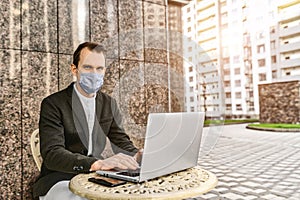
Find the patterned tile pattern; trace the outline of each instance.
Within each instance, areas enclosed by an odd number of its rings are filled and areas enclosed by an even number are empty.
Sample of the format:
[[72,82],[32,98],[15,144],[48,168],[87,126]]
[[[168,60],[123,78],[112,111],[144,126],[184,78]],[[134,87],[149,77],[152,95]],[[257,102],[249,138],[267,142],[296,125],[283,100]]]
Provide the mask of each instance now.
[[[271,200],[275,199],[282,200],[286,199],[295,200],[300,199],[300,191],[299,187],[300,181],[300,172],[299,168],[300,164],[300,153],[299,144],[300,140],[297,133],[256,131],[255,130],[245,129],[245,125],[231,125],[223,127],[220,137],[216,144],[208,154],[203,154],[200,156],[199,163],[203,168],[213,172],[217,176],[219,181],[217,187],[211,191],[194,199],[201,200],[236,200],[240,199]],[[205,128],[204,133],[204,138],[208,136],[209,128]]]

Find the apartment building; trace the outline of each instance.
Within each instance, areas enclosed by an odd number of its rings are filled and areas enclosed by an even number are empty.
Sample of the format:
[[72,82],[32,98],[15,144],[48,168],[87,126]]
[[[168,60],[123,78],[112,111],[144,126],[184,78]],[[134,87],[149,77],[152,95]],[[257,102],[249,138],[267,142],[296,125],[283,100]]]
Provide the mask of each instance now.
[[186,80],[185,105],[187,111],[206,111],[208,117],[226,116],[232,118],[245,118],[249,117],[254,118],[258,117],[259,111],[259,106],[258,85],[264,83],[270,83],[283,79],[290,80],[299,79],[300,31],[299,25],[300,15],[299,8],[300,4],[299,0],[288,0],[278,2],[274,0],[253,0],[249,1],[243,0],[195,0],[183,8],[183,32],[187,39],[183,47],[186,60],[185,64]]
[[278,51],[277,49],[276,54],[278,61],[276,68],[276,74],[274,71],[274,78],[285,79],[289,80],[290,79],[295,79],[300,80],[300,19],[300,0],[288,1],[282,1],[278,2],[277,10],[278,12],[278,21],[277,25],[278,35]]

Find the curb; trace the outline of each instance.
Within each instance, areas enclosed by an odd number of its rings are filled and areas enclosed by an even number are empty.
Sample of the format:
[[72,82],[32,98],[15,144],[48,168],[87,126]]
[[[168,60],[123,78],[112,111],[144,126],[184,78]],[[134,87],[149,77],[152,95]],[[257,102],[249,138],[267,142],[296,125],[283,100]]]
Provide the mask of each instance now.
[[298,131],[300,134],[300,129],[294,129],[278,128],[265,128],[255,127],[251,127],[247,125],[246,128],[249,129],[258,130],[265,131],[280,132],[293,132],[297,133]]

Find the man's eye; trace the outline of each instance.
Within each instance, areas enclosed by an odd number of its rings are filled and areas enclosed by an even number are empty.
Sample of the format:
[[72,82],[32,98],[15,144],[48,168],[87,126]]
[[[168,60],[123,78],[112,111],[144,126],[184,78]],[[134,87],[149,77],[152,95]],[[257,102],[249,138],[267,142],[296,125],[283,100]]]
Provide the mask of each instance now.
[[99,67],[96,69],[100,71],[104,70],[104,67]]
[[88,65],[84,66],[85,69],[91,69],[92,67]]

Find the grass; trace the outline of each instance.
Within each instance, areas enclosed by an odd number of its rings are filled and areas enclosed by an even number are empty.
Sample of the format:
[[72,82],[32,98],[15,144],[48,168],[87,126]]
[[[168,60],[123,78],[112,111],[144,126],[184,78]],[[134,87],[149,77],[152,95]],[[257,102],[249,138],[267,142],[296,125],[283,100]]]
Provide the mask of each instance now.
[[259,122],[258,121],[257,119],[246,119],[238,120],[230,119],[226,119],[224,120],[205,120],[204,125],[214,124],[215,125],[231,124],[247,123]]
[[282,124],[278,123],[270,124],[272,123],[268,124],[270,123],[266,124],[268,123],[262,123],[260,124],[250,124],[247,126],[251,127],[266,128],[275,128],[290,129],[300,129],[300,124]]

